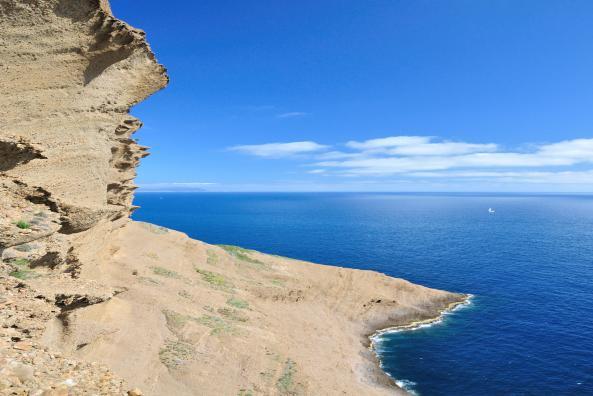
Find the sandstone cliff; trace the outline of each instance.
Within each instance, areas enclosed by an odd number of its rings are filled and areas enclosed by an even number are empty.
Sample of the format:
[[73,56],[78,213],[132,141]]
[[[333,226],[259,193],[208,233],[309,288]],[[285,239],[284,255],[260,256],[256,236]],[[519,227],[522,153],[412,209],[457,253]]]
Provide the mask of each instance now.
[[319,266],[226,246],[210,246],[164,228],[129,221],[136,166],[147,150],[130,137],[142,124],[128,113],[130,107],[166,85],[168,76],[147,45],[144,33],[114,18],[105,0],[0,0],[0,323],[0,394],[125,394],[132,386],[152,395],[352,394],[379,395],[398,391],[377,366],[365,336],[379,328],[432,318],[448,307],[465,299],[463,295],[433,290],[371,272]]

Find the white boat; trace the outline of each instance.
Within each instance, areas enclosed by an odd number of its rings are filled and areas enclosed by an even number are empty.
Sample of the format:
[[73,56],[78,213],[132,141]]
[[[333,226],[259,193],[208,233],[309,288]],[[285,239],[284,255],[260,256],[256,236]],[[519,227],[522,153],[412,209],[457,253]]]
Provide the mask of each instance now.
[[490,214],[495,214],[496,211],[494,210],[496,209],[490,208],[488,210],[489,215]]

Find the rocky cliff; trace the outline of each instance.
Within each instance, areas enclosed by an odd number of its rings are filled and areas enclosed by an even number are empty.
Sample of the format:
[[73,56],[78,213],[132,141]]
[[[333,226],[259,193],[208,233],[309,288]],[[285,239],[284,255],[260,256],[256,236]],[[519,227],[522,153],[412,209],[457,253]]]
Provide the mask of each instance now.
[[[135,167],[147,150],[130,137],[142,124],[128,113],[128,109],[168,83],[164,68],[157,63],[146,41],[144,32],[132,28],[111,15],[106,2],[95,0],[40,0],[36,1],[0,0],[0,163],[2,198],[2,214],[10,213],[18,217],[23,208],[46,213],[51,217],[47,229],[32,229],[25,235],[15,235],[8,230],[14,218],[3,218],[0,246],[7,247],[40,237],[42,233],[68,235],[87,230],[105,220],[112,221],[130,215]],[[25,221],[33,220],[25,211],[20,217]]]
[[[37,320],[47,319],[61,298],[64,306],[93,292],[99,295],[112,293],[109,288],[89,287],[76,280],[84,256],[76,240],[94,235],[93,250],[100,250],[108,231],[130,215],[136,165],[147,149],[137,144],[131,135],[141,126],[141,122],[128,114],[129,108],[168,84],[165,69],[159,65],[145,40],[145,34],[114,18],[105,0],[0,0],[0,253],[4,270],[14,276],[3,279],[6,290],[1,299],[4,328],[12,340],[26,340],[25,334],[35,335],[34,325],[20,316],[28,314],[27,304],[39,308]],[[48,305],[42,309],[29,292],[13,293],[16,279],[45,278],[62,285],[49,288],[42,295]],[[26,299],[17,304],[17,296]]]
[[130,221],[136,164],[147,152],[131,138],[142,123],[128,114],[130,107],[166,85],[168,77],[145,41],[145,34],[114,18],[105,0],[0,0],[0,355],[0,394],[64,395],[69,394],[142,394],[135,386],[152,395],[358,394],[381,395],[398,391],[378,367],[368,347],[368,335],[379,328],[433,318],[443,310],[464,300],[466,296],[429,289],[376,273],[319,266],[227,246],[211,246],[166,229]]

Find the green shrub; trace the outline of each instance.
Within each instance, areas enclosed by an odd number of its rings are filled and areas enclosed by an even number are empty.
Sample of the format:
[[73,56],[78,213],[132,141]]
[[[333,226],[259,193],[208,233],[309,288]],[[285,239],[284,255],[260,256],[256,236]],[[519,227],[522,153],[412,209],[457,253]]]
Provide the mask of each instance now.
[[239,298],[233,297],[232,297],[227,300],[227,304],[236,308],[243,309],[248,309],[250,304],[246,301]]
[[179,274],[174,271],[167,269],[163,267],[153,266],[154,267],[150,267],[155,275],[178,279],[181,277]]
[[210,334],[214,335],[224,333],[232,332],[233,328],[228,322],[221,318],[217,316],[207,315],[203,315],[197,319],[197,322],[203,325],[212,329]]
[[197,272],[201,275],[203,280],[215,287],[222,288],[231,288],[232,285],[223,275],[213,272],[196,268],[195,267],[196,272]]
[[40,275],[30,269],[30,261],[24,258],[15,258],[10,263],[14,270],[10,272],[9,275],[19,279],[24,280],[31,279],[39,277]]
[[15,270],[11,272],[10,271],[9,275],[22,280],[32,279],[38,277],[39,275],[29,270]]
[[296,372],[296,363],[289,358],[285,363],[283,372],[281,376],[278,380],[276,385],[279,390],[282,394],[293,394],[294,376]]
[[226,308],[220,308],[216,311],[222,316],[234,321],[244,322],[248,321],[248,317],[239,311],[238,311],[234,309],[228,308],[224,307]]
[[30,228],[30,224],[27,222],[23,220],[20,220],[16,222],[16,226],[21,229],[28,229]]
[[195,349],[191,344],[184,342],[173,340],[166,340],[164,347],[160,348],[159,355],[160,360],[168,369],[173,369],[177,368],[186,362],[192,359],[195,353]]
[[207,252],[207,263],[210,265],[216,266],[218,264],[219,260],[219,258],[215,251],[208,249]]
[[248,263],[253,264],[259,267],[268,267],[265,263],[259,260],[255,259],[249,255],[255,251],[231,245],[217,245],[224,250],[229,254],[235,258],[241,261]]

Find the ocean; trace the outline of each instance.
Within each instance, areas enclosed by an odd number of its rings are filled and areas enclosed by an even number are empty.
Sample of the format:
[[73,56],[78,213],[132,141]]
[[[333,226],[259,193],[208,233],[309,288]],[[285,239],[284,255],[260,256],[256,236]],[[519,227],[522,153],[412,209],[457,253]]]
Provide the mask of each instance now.
[[[422,395],[593,395],[593,196],[577,195],[329,193],[138,193],[134,203],[142,207],[132,217],[137,220],[147,221],[187,233],[190,237],[214,244],[231,244],[266,252],[319,263],[374,270],[434,288],[473,294],[472,304],[445,316],[441,323],[411,331],[384,334],[377,343],[377,351],[385,371],[410,391]],[[496,210],[495,214],[487,213],[490,207]]]

